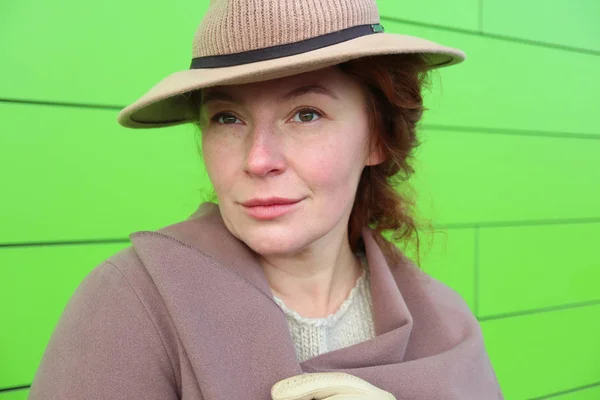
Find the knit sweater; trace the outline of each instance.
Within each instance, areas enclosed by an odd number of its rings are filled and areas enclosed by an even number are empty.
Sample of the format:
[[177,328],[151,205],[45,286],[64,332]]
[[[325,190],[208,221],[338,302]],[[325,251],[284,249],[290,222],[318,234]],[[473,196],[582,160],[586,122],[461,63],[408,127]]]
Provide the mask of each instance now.
[[282,300],[274,296],[276,302],[284,312],[289,326],[298,359],[301,362],[327,352],[353,345],[369,339],[375,336],[372,314],[372,302],[370,289],[369,272],[368,266],[363,255],[363,273],[358,279],[354,287],[337,311],[323,318],[309,318],[303,317],[295,311],[288,308]]

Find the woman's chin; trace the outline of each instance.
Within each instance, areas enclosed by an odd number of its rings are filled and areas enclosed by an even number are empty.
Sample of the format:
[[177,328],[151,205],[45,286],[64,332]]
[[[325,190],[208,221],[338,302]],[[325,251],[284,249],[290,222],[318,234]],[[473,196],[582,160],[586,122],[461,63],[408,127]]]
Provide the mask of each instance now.
[[303,246],[297,241],[276,240],[272,239],[268,240],[259,240],[254,239],[245,242],[252,250],[262,256],[282,256],[295,254],[303,249]]
[[309,239],[299,235],[298,232],[293,231],[282,233],[281,231],[267,232],[261,232],[251,231],[243,235],[242,240],[254,251],[262,256],[279,256],[292,255],[304,250],[310,243]]

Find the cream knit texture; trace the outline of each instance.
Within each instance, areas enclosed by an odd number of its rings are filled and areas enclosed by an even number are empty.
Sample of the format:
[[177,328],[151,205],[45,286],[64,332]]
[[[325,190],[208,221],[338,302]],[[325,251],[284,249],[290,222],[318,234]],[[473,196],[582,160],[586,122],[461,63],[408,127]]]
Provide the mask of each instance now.
[[375,2],[371,0],[339,0],[335,1],[313,0],[212,0],[194,37],[192,57],[219,55],[255,50],[261,48],[290,43],[307,39],[359,25],[379,23],[379,13]]
[[375,334],[372,313],[372,301],[368,266],[363,256],[363,272],[346,299],[335,313],[322,318],[309,318],[303,317],[295,311],[288,308],[282,300],[275,296],[273,297],[285,314],[292,337],[298,359],[301,362],[327,352],[350,346],[364,341],[373,338]]

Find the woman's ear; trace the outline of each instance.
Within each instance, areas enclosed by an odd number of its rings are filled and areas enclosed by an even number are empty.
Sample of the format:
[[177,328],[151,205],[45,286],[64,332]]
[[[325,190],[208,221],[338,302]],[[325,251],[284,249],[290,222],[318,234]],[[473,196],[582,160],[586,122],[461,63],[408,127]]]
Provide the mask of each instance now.
[[365,164],[367,166],[372,166],[377,165],[383,163],[386,159],[386,158],[381,149],[381,146],[377,145],[372,147],[374,148],[373,149],[369,155]]

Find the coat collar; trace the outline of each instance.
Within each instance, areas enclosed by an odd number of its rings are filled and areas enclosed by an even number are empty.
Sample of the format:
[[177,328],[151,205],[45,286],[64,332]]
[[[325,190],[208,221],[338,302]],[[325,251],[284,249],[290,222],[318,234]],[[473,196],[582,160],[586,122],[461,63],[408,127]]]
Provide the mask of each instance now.
[[[405,365],[405,357],[417,358],[422,349],[431,352],[438,348],[450,347],[453,343],[427,343],[415,346],[408,354],[409,340],[424,341],[432,333],[424,333],[421,338],[413,338],[413,318],[400,288],[404,280],[413,279],[406,272],[414,268],[406,256],[402,265],[390,266],[374,238],[372,229],[364,228],[362,232],[370,274],[374,324],[376,337],[354,345],[325,353],[300,363],[298,362],[285,315],[276,303],[265,275],[254,252],[229,232],[224,223],[217,205],[205,202],[186,220],[155,231],[141,231],[130,234],[133,247],[154,281],[170,313],[188,355],[198,377],[208,382],[203,389],[207,398],[265,398],[273,384],[281,379],[304,372],[341,371],[351,373],[393,393],[398,391],[398,385],[420,385],[413,380],[423,372],[417,363],[413,369]],[[232,386],[225,386],[213,382],[223,381],[224,376],[242,377]],[[441,381],[433,385],[441,393],[445,393],[443,387],[454,382]],[[439,374],[446,374],[445,367],[433,364],[432,370],[442,368]],[[431,390],[431,383],[422,383]],[[471,351],[482,351],[477,346]],[[470,365],[465,373],[472,370]]]
[[[203,203],[198,208],[185,222],[172,225],[157,231],[200,250],[214,258],[221,261],[224,267],[245,279],[253,286],[273,301],[273,295],[263,270],[259,263],[255,253],[246,245],[231,234],[225,225],[218,206],[213,203]],[[412,321],[384,254],[375,240],[371,229],[363,228],[362,235],[365,245],[367,260],[370,270],[370,276],[373,307],[373,316],[376,335],[379,336],[404,326],[410,329]]]

